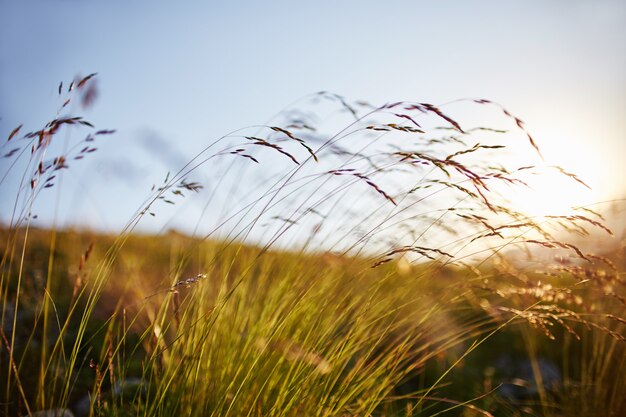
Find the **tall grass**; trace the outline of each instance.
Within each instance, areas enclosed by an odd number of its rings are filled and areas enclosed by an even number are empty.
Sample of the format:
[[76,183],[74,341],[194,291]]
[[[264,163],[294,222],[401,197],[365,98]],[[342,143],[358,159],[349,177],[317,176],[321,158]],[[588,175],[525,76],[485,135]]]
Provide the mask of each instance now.
[[[65,408],[92,415],[330,416],[522,413],[531,409],[546,415],[574,414],[584,410],[616,415],[626,410],[620,394],[625,385],[623,274],[610,259],[587,253],[564,237],[565,232],[587,233],[590,228],[609,234],[600,214],[588,208],[533,219],[508,203],[503,189],[526,186],[525,174],[540,170],[530,162],[511,160],[509,150],[525,146],[539,155],[539,147],[520,119],[500,105],[481,98],[455,102],[500,114],[506,129],[463,125],[437,105],[415,102],[397,102],[374,106],[325,92],[312,95],[264,125],[242,128],[210,143],[178,171],[156,184],[117,236],[100,236],[91,244],[81,235],[33,229],[40,194],[54,189],[75,164],[96,152],[95,144],[115,131],[98,129],[80,117],[61,115],[72,101],[89,94],[94,74],[59,88],[62,104],[55,118],[39,130],[24,134],[16,128],[2,147],[9,164],[1,185],[15,191],[15,207],[5,228],[2,264],[2,353],[0,365],[4,413],[21,416],[39,410]],[[505,333],[505,340],[521,340],[532,363],[537,394],[525,404],[506,402],[485,378],[479,388],[455,379],[475,377],[463,369]],[[206,197],[192,238],[171,234],[161,239],[135,236],[138,224],[158,219],[195,194]],[[552,338],[562,342],[564,384],[556,391],[543,382],[539,361],[542,346]],[[557,250],[568,261],[532,271],[509,260],[524,250],[532,256],[533,248]],[[557,172],[585,185],[576,175],[557,168]],[[194,179],[209,171],[210,183]],[[88,134],[75,141],[79,129],[90,129]],[[66,142],[58,145],[60,131],[67,131]]]

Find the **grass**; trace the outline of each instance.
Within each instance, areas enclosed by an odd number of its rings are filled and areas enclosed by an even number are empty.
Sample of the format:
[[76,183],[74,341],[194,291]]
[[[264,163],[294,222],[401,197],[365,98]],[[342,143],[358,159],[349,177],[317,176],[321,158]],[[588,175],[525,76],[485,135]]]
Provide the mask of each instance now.
[[[115,131],[98,130],[83,118],[61,114],[91,91],[94,74],[59,88],[61,106],[54,120],[32,133],[11,132],[3,150],[9,165],[0,185],[15,193],[15,208],[2,230],[2,349],[0,353],[0,394],[5,415],[27,415],[39,410],[70,408],[78,415],[329,416],[498,415],[622,415],[626,410],[622,393],[626,387],[625,339],[624,256],[614,249],[591,255],[565,233],[589,240],[589,232],[611,234],[599,212],[581,207],[570,213],[531,218],[509,205],[502,191],[509,187],[526,187],[525,174],[540,171],[533,164],[506,158],[522,145],[538,153],[539,148],[521,120],[496,103],[481,99],[456,102],[499,113],[508,129],[464,126],[437,105],[403,102],[374,106],[325,92],[312,95],[268,124],[240,129],[209,144],[186,165],[147,192],[147,197],[117,236],[34,227],[41,194],[62,186],[62,177],[97,150],[96,144]],[[171,232],[159,236],[134,233],[139,223],[159,219],[194,196],[206,196],[193,237]],[[537,262],[544,250],[556,251],[564,261]],[[210,184],[193,180],[206,168],[212,174]],[[547,360],[558,369],[557,382],[546,373]],[[557,173],[585,185],[575,174],[558,169]],[[533,262],[518,262],[524,249]],[[88,129],[87,135],[75,140],[81,129]],[[64,143],[57,135],[67,131]]]

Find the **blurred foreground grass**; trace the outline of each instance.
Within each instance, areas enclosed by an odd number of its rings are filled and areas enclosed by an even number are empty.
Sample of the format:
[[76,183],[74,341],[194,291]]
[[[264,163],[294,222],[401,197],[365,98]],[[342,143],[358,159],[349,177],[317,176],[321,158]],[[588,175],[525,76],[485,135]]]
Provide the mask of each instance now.
[[[490,99],[467,99],[459,102],[497,112],[521,139],[501,128],[463,126],[435,104],[399,101],[375,106],[322,91],[309,97],[306,104],[318,112],[292,108],[281,112],[275,123],[242,128],[206,144],[190,161],[151,190],[126,225],[114,235],[38,228],[40,214],[57,220],[49,189],[60,190],[63,175],[73,175],[74,164],[85,164],[115,130],[96,128],[82,117],[65,114],[77,98],[93,96],[94,73],[57,88],[61,103],[54,118],[39,129],[23,134],[19,125],[1,146],[7,168],[0,182],[3,194],[14,202],[1,230],[0,297],[2,305],[0,355],[0,409],[5,415],[150,416],[408,416],[463,415],[622,416],[626,414],[626,290],[623,235],[610,242],[603,214],[586,206],[538,217],[523,212],[508,201],[506,191],[553,172],[584,187],[582,178],[557,166],[526,164],[522,144],[541,160],[539,147],[520,119]],[[137,224],[162,217],[201,191],[207,191],[197,218],[185,218],[201,239],[172,232],[159,235],[137,235]],[[210,179],[203,183],[190,180],[206,168]]]
[[[575,278],[563,272],[552,278],[508,265],[504,257],[477,270],[430,263],[407,265],[397,261],[372,270],[364,259],[321,254],[304,255],[194,239],[172,232],[162,236],[131,235],[110,267],[110,277],[87,325],[83,343],[73,364],[66,362],[80,326],[80,313],[88,304],[75,296],[89,286],[116,237],[82,232],[31,229],[24,265],[21,305],[16,319],[15,364],[25,399],[18,394],[18,385],[6,386],[7,350],[2,349],[2,391],[9,394],[8,414],[24,413],[24,399],[33,407],[69,406],[76,414],[127,415],[433,415],[451,407],[450,415],[620,415],[623,411],[626,368],[623,339],[624,323],[602,314],[588,320],[597,311],[607,311],[607,305],[581,305],[582,298],[590,303],[611,302],[594,294],[592,288],[571,291]],[[596,279],[608,278],[607,268],[584,268],[586,276]],[[42,315],[44,297],[52,302],[51,322],[44,326]],[[24,239],[24,229],[13,236],[4,228],[1,242]],[[10,308],[5,308],[3,333],[10,334],[12,323]],[[616,318],[625,316],[624,305],[615,299],[611,308]],[[624,253],[612,253],[615,267],[624,268]],[[65,379],[68,365],[75,367],[69,389]],[[534,312],[534,316],[524,317],[521,311]],[[49,251],[55,234],[56,248]],[[45,286],[50,265],[50,280]]]

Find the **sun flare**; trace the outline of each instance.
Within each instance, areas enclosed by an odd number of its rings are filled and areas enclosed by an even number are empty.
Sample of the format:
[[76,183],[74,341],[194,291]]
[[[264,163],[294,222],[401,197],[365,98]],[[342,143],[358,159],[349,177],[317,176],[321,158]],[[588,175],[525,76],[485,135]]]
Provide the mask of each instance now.
[[603,163],[599,156],[591,152],[577,139],[569,136],[568,140],[548,129],[538,129],[540,137],[545,138],[539,142],[544,159],[537,163],[535,168],[524,173],[519,177],[528,185],[523,187],[515,187],[509,192],[505,194],[506,198],[521,212],[531,217],[570,214],[574,208],[591,205],[600,201],[610,192],[609,185],[602,182]]
[[[531,217],[545,216],[550,215],[567,215],[576,207],[587,205],[594,201],[594,191],[581,183],[555,169],[548,168],[543,176],[535,176],[527,180],[528,187],[521,187],[515,190],[509,198],[514,206],[521,212]],[[575,176],[587,185],[587,181],[577,175]]]

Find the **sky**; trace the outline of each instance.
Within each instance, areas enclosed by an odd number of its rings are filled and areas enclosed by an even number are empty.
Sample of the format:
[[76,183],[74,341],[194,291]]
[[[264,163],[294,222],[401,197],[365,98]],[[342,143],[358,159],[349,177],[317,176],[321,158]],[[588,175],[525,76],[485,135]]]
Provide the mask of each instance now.
[[[81,113],[97,127],[118,130],[93,154],[93,164],[63,181],[63,198],[44,197],[43,202],[56,208],[52,216],[41,215],[41,224],[82,225],[104,230],[116,230],[122,227],[147,194],[151,185],[182,165],[211,140],[239,127],[264,123],[286,105],[306,95],[323,90],[375,103],[405,100],[440,103],[467,97],[487,98],[499,102],[523,119],[542,149],[546,159],[580,175],[594,190],[562,192],[580,199],[566,203],[587,204],[626,196],[626,153],[626,3],[620,0],[427,1],[259,1],[197,2],[53,0],[0,1],[0,137],[7,137],[13,128],[22,123],[31,131],[54,116],[59,103],[57,88],[60,81],[69,82],[74,76],[97,72],[98,97],[93,107]],[[549,187],[525,204],[531,209],[549,200],[554,205],[565,198]],[[9,219],[13,202],[10,187],[5,184],[0,208],[2,221]],[[190,228],[179,218],[177,228]],[[7,161],[0,162],[3,174],[7,168]]]

